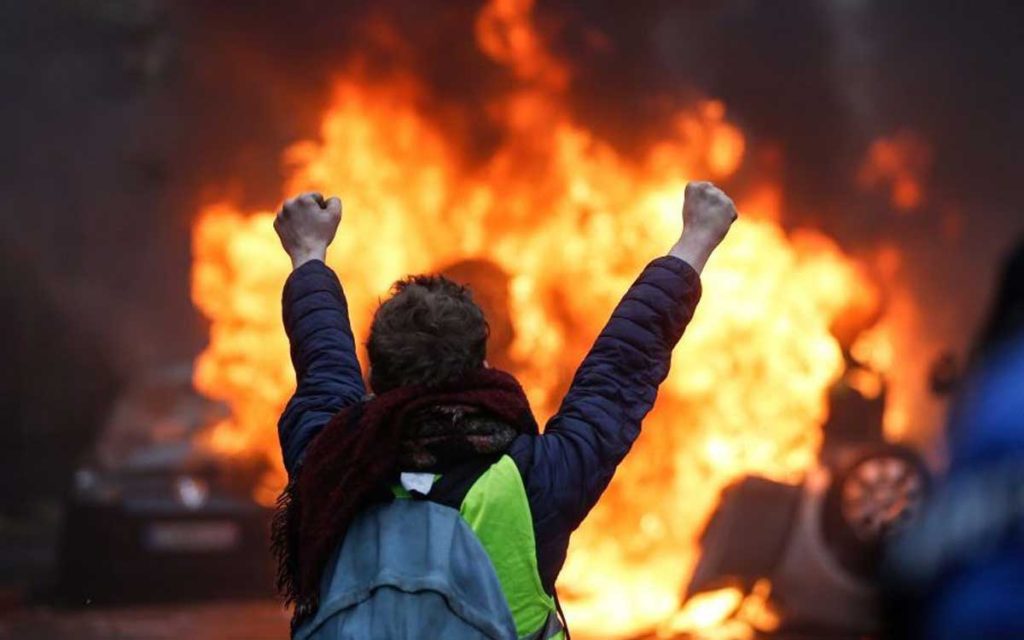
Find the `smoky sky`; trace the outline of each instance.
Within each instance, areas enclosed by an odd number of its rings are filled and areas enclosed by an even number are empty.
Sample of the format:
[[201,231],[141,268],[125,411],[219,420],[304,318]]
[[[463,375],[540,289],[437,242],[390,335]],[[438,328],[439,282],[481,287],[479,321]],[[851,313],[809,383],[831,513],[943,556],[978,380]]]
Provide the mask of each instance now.
[[[0,155],[0,190],[5,230],[0,245],[10,304],[33,307],[56,318],[52,326],[74,325],[74,343],[87,343],[91,369],[125,371],[193,357],[203,345],[206,325],[189,303],[189,225],[201,203],[227,194],[247,207],[273,208],[280,197],[281,151],[296,139],[314,137],[335,76],[356,56],[370,73],[413,72],[432,90],[419,107],[472,159],[483,160],[502,140],[485,113],[486,99],[516,85],[508,71],[484,56],[473,41],[473,24],[481,2],[404,0],[203,2],[41,0],[4,4],[0,30],[0,78],[5,82],[0,121],[6,153]],[[933,330],[961,349],[981,316],[999,257],[1024,230],[1024,181],[1018,177],[1024,134],[1020,65],[1024,62],[1024,7],[1021,3],[863,0],[586,1],[538,0],[535,21],[549,48],[572,68],[569,105],[577,119],[629,154],[662,136],[672,112],[701,96],[721,99],[748,139],[753,164],[771,171],[785,189],[786,225],[821,227],[854,253],[887,240],[905,248],[908,280],[918,291]],[[894,215],[882,196],[859,192],[853,179],[871,139],[910,128],[931,145],[935,160],[926,184],[928,203],[915,215]],[[4,352],[22,387],[47,384],[47,371],[67,363],[63,347],[16,318],[5,333],[22,347]],[[959,211],[964,231],[954,240],[940,238],[942,213]],[[3,393],[16,406],[24,394]],[[758,164],[760,152],[776,161]]]

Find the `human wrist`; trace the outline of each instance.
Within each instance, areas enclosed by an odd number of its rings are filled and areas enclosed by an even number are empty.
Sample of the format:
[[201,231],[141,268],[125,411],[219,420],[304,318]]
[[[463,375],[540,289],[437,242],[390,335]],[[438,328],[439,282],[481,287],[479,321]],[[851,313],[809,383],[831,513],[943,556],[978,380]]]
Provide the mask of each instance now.
[[711,238],[699,232],[684,230],[680,237],[670,250],[668,255],[687,262],[697,273],[701,273],[715,245]]
[[293,270],[296,270],[305,264],[314,260],[318,260],[322,262],[326,262],[326,247],[316,247],[314,248],[306,249],[290,252],[289,255],[292,261]]

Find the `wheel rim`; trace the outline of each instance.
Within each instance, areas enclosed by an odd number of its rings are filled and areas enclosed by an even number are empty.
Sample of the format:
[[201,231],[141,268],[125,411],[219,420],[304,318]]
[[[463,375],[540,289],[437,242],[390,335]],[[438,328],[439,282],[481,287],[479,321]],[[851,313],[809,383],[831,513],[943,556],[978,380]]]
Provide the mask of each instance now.
[[880,456],[863,461],[851,470],[844,481],[841,494],[841,508],[842,516],[857,538],[863,541],[877,540],[903,527],[914,515],[920,507],[924,494],[924,479],[918,469],[909,460],[894,456]]

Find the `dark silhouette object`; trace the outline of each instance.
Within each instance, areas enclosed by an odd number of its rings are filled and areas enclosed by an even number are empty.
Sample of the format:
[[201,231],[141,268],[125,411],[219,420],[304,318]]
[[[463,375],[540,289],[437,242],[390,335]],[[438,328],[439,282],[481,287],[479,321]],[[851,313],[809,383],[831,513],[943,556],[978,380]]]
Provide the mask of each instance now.
[[516,334],[512,319],[510,287],[512,278],[497,264],[485,258],[470,258],[453,263],[441,269],[441,274],[459,284],[467,286],[472,292],[473,299],[481,308],[488,324],[489,330],[487,349],[487,359],[489,364],[496,368],[516,373],[517,365],[510,352]]
[[978,335],[973,349],[972,360],[976,362],[990,355],[1009,340],[1024,331],[1024,237],[1021,237],[1005,261],[996,293],[990,312]]
[[[859,362],[847,353],[845,374],[829,389],[829,415],[822,427],[823,440],[819,454],[823,464],[831,468],[842,467],[865,446],[884,441],[883,421],[887,395],[887,385],[882,377],[865,364]],[[859,387],[854,381],[858,376],[873,377],[879,381],[877,393],[869,393]]]
[[1021,532],[1024,510],[1020,490],[1024,483],[1024,241],[1008,256],[992,307],[973,348],[966,377],[961,381],[950,413],[948,432],[950,459],[948,476],[926,505],[922,518],[886,551],[890,592],[887,599],[889,638],[1024,638],[1024,624],[1019,613],[1024,609],[1024,537]]
[[929,386],[933,394],[940,397],[954,396],[961,387],[965,377],[970,374],[970,369],[979,367],[985,359],[997,351],[1010,339],[1024,331],[1024,237],[1022,237],[1006,259],[990,310],[975,340],[965,365],[950,351],[942,352],[932,364],[929,374]]

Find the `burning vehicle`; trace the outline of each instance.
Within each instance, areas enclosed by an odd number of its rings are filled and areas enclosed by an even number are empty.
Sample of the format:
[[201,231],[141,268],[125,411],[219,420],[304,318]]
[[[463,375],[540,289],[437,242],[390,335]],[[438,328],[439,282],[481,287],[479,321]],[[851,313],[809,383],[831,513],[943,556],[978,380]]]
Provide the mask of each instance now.
[[[830,391],[830,416],[823,426],[824,436],[817,463],[809,469],[801,483],[785,483],[750,474],[727,486],[701,537],[702,555],[684,595],[687,603],[719,595],[723,620],[736,615],[766,638],[804,637],[863,638],[880,630],[878,575],[885,541],[912,521],[922,507],[930,482],[930,471],[921,457],[910,448],[885,441],[882,425],[885,397],[884,387],[862,385],[864,380],[879,376],[848,356],[847,372]],[[761,609],[743,611],[742,601],[753,595]]]
[[134,381],[121,395],[91,452],[75,472],[61,542],[58,594],[70,602],[179,598],[272,593],[272,569],[268,551],[269,510],[252,499],[252,487],[266,466],[256,458],[229,457],[211,452],[201,441],[210,426],[229,415],[227,407],[197,394],[191,384],[191,366],[185,365],[157,371]]

